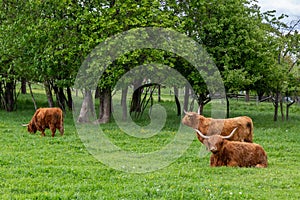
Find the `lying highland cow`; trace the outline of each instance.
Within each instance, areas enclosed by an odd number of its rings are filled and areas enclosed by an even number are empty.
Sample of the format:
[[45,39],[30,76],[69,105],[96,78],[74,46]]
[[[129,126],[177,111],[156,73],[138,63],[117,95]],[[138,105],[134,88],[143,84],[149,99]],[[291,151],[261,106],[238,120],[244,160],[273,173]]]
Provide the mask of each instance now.
[[48,128],[50,129],[52,133],[52,137],[56,136],[55,135],[56,129],[60,129],[59,130],[62,136],[64,134],[63,117],[63,113],[61,109],[59,108],[40,108],[38,109],[37,109],[31,120],[28,124],[23,126],[27,126],[28,132],[32,133],[36,133],[38,131],[36,130],[41,131],[41,135],[45,137],[45,129]]
[[203,142],[208,150],[212,152],[210,159],[210,166],[213,167],[221,166],[242,167],[258,167],[263,168],[267,167],[267,157],[266,153],[263,148],[259,145],[254,143],[241,142],[235,141],[228,141],[229,138],[232,137],[237,128],[235,128],[230,135],[226,136],[215,135],[211,136],[206,136],[202,134],[199,130],[195,129],[196,132],[204,139]]
[[[237,132],[236,133],[233,137],[229,138],[229,140],[245,142],[253,142],[253,124],[252,119],[246,116],[224,119],[219,119],[207,118],[194,112],[185,112],[185,115],[183,119],[182,118],[182,123],[187,126],[191,127],[194,129],[198,129],[204,135],[205,135],[209,136],[218,134],[223,136],[227,136],[230,132],[232,132],[234,128],[238,128]],[[197,134],[198,139],[202,144],[203,142],[203,138],[198,135]]]

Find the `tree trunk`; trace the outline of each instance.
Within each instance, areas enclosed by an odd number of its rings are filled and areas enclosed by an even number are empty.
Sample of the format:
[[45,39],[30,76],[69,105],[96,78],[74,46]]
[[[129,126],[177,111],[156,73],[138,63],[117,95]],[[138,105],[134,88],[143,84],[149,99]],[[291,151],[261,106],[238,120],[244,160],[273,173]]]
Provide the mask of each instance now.
[[100,98],[100,89],[98,85],[95,92],[95,98]]
[[134,87],[133,92],[134,90],[132,97],[132,99],[130,107],[130,115],[133,112],[141,112],[141,96],[143,92],[143,88],[142,85],[143,79],[139,79],[141,80],[137,80],[134,84]]
[[26,79],[22,78],[21,83],[21,92],[22,94],[26,94],[27,93],[26,88]]
[[132,99],[130,110],[130,113],[135,112],[141,112],[141,97],[143,89],[144,88],[140,87],[136,89],[135,89],[133,94]]
[[203,101],[201,104],[200,102],[197,113],[201,115],[203,115],[204,106]]
[[15,91],[15,84],[13,80],[7,80],[5,86],[4,96],[5,108],[6,111],[11,112],[14,110],[15,104],[15,95],[14,97]]
[[54,103],[52,94],[51,89],[50,83],[47,81],[45,81],[44,84],[46,94],[49,107],[54,107]]
[[127,120],[127,99],[128,87],[124,88],[122,90],[121,104],[122,108],[122,120],[125,121]]
[[230,116],[230,104],[228,96],[226,94],[226,117],[229,118]]
[[77,120],[79,122],[83,123],[90,122],[90,118],[92,115],[93,117],[95,112],[94,111],[93,101],[92,92],[90,90],[86,90],[84,95],[84,99],[82,104],[79,116]]
[[250,100],[250,91],[248,90],[246,90],[245,99],[246,102],[249,102]]
[[28,88],[29,86],[30,93],[34,106],[35,110],[37,110],[37,106],[36,101],[33,94],[31,86],[31,83],[28,83]]
[[181,111],[180,102],[178,98],[179,92],[178,93],[178,89],[175,85],[174,87],[174,95],[175,101],[177,108],[177,116],[180,116],[181,115]]
[[201,94],[203,95],[198,96],[197,102],[199,106],[198,109],[198,114],[202,114],[201,115],[203,114],[204,106],[212,100],[209,98],[206,97],[208,96]]
[[67,100],[65,94],[64,93],[64,89],[62,88],[58,88],[58,94],[61,106],[62,109],[65,110],[66,110],[66,104]]
[[185,111],[188,111],[189,97],[189,95],[190,89],[188,85],[185,86],[184,99],[184,106],[183,106]]
[[280,106],[281,118],[283,122],[285,119],[284,113],[283,110],[283,103],[281,99],[280,102]]
[[52,85],[53,88],[55,93],[58,106],[64,111],[65,111],[65,106],[66,98],[64,94],[63,88],[60,88],[55,85]]
[[264,92],[262,91],[257,91],[258,99],[260,102],[263,98]]
[[161,102],[161,85],[158,85],[158,102]]
[[67,98],[68,96],[67,103],[68,109],[71,111],[73,109],[73,105],[72,92],[70,87],[67,87]]
[[291,103],[287,103],[286,108],[286,120],[289,120],[289,110],[290,106],[291,106],[297,101],[293,100]]
[[99,118],[96,122],[97,124],[108,123],[110,121],[111,113],[111,89],[109,88],[104,88],[100,93],[100,99],[99,114]]
[[277,121],[278,117],[278,111],[279,97],[279,92],[277,89],[275,97],[273,104],[274,104],[274,116],[273,120],[276,121]]

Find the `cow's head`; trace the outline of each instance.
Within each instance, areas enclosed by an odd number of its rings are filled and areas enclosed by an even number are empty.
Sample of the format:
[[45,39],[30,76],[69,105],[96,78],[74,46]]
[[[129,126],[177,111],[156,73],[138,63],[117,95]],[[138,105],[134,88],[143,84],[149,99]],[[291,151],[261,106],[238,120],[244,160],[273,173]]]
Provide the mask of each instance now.
[[225,139],[230,139],[228,138],[232,137],[235,132],[237,128],[236,128],[229,134],[231,135],[225,136],[217,135],[207,136],[202,134],[198,129],[194,129],[198,134],[198,135],[204,139],[203,143],[209,151],[210,151],[215,154],[216,153],[218,153],[221,149],[223,145]]
[[195,129],[197,129],[199,124],[199,114],[198,114],[194,112],[188,112],[184,111],[185,115],[182,120],[182,123],[187,126],[191,127]]
[[36,133],[37,132],[37,128],[34,123],[29,123],[27,126],[27,128],[28,132],[32,133]]

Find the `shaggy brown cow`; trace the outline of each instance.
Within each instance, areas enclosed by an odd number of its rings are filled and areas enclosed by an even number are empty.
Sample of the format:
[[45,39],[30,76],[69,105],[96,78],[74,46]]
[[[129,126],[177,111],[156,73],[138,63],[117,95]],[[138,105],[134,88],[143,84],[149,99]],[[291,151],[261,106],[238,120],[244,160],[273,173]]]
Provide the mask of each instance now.
[[213,167],[220,166],[243,167],[258,167],[263,168],[267,167],[267,157],[266,153],[263,148],[259,145],[254,143],[241,142],[235,141],[231,141],[225,140],[231,137],[234,133],[236,129],[234,129],[230,135],[226,136],[215,135],[211,136],[206,136],[202,134],[199,130],[195,129],[195,130],[199,135],[200,137],[204,138],[204,143],[208,150],[212,152],[210,159],[210,166]]
[[[253,142],[253,124],[252,119],[246,116],[224,119],[219,119],[207,118],[194,112],[185,112],[185,114],[186,114],[182,120],[183,124],[193,128],[194,129],[198,129],[202,133],[209,136],[219,134],[225,136],[227,136],[233,129],[237,127],[238,129],[236,134],[231,138],[229,140],[245,142]],[[198,139],[202,144],[203,142],[203,138],[202,138],[198,135],[197,134]]]
[[61,109],[59,108],[40,108],[38,109],[37,109],[31,120],[27,126],[28,132],[32,133],[36,133],[38,131],[36,130],[41,131],[41,135],[45,137],[45,129],[48,128],[50,129],[52,133],[52,137],[56,136],[55,135],[56,129],[60,129],[59,130],[62,136],[64,134],[63,117],[63,113]]

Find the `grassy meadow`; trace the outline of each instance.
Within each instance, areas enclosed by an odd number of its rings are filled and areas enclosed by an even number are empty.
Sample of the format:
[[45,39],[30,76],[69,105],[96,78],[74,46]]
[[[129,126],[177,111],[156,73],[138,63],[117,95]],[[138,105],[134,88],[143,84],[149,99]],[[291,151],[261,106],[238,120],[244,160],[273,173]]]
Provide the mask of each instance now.
[[[231,116],[248,115],[254,120],[254,141],[262,145],[267,152],[269,165],[266,169],[247,168],[209,167],[209,154],[202,156],[203,147],[196,137],[186,152],[178,159],[167,167],[153,172],[135,174],[115,170],[103,164],[92,156],[87,150],[78,135],[74,123],[72,113],[68,111],[65,116],[65,134],[62,138],[58,131],[53,139],[49,130],[46,131],[46,137],[41,137],[39,132],[35,134],[29,134],[21,124],[28,123],[34,113],[32,101],[29,94],[24,95],[20,94],[17,111],[9,113],[0,110],[0,199],[135,199],[281,199],[300,199],[300,104],[292,105],[290,112],[290,121],[273,122],[273,104],[266,102],[262,103],[237,101],[233,99],[230,102]],[[104,132],[121,147],[130,151],[148,151],[152,149],[158,149],[165,145],[173,136],[180,120],[175,113],[169,117],[171,121],[166,123],[168,127],[148,140],[143,140],[140,145],[138,139],[129,137],[118,129],[117,125],[113,122],[103,125]],[[36,93],[39,108],[47,105],[46,96]],[[172,107],[172,102],[166,101],[162,104]],[[192,130],[188,134],[194,134]]]

